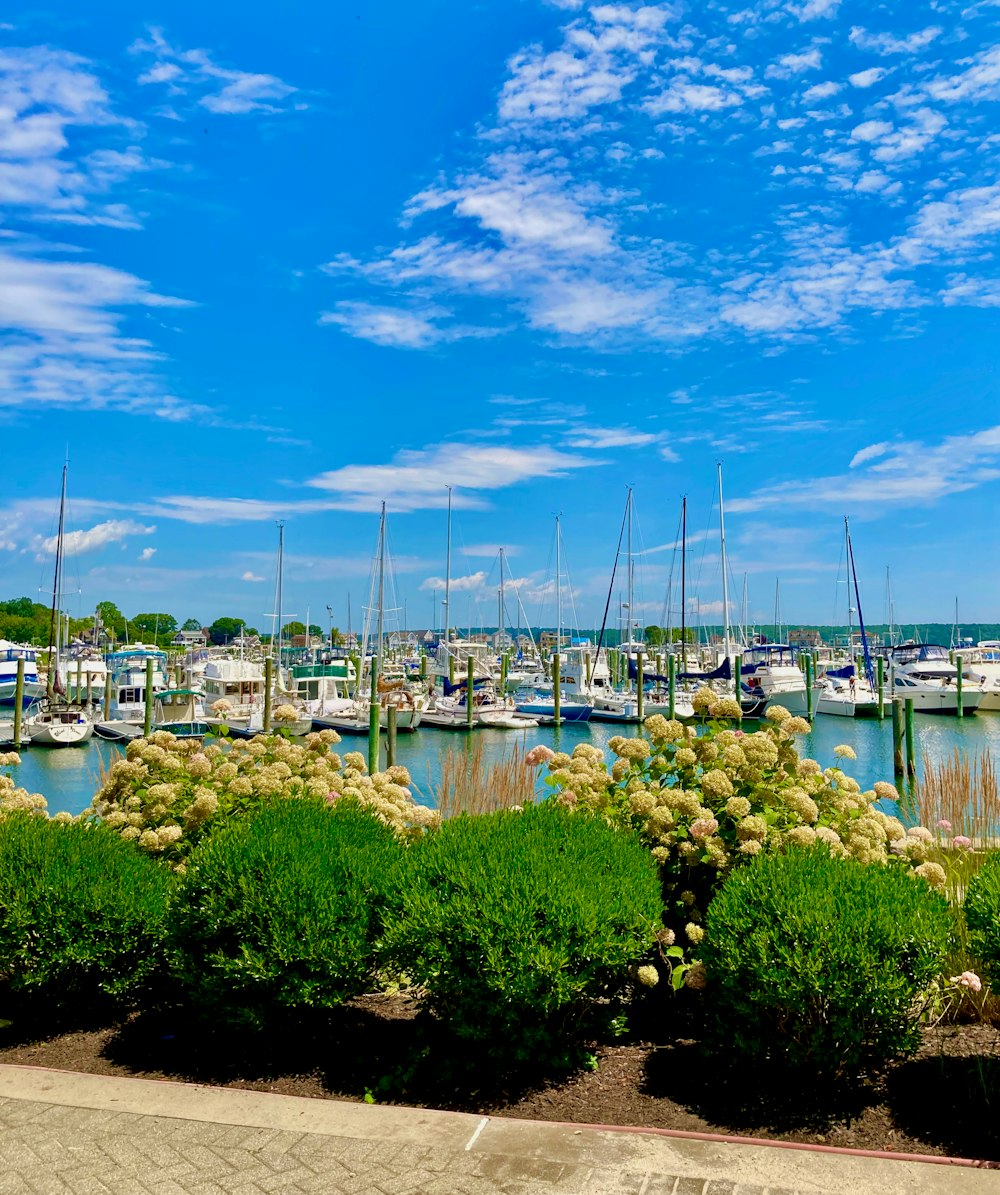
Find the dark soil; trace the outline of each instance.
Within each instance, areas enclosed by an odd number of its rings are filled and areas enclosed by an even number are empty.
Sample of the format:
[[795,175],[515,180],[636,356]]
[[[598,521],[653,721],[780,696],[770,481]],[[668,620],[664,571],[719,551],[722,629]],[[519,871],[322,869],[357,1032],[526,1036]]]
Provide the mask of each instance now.
[[0,1029],[0,1063],[40,1066],[80,1072],[196,1082],[315,1098],[364,1099],[466,1110],[493,1115],[554,1121],[704,1131],[860,1148],[1000,1160],[1000,1030],[979,1023],[926,1028],[918,1055],[889,1067],[885,1073],[823,1102],[781,1089],[758,1073],[743,1081],[719,1070],[675,1024],[671,1032],[644,1031],[616,1042],[595,1045],[596,1069],[581,1069],[561,1078],[524,1078],[518,1087],[489,1081],[490,1069],[417,1012],[415,1002],[405,996],[373,996],[356,1001],[321,1023],[254,1035],[204,1029],[182,1014],[142,1015],[112,1026],[76,1029],[47,1037],[18,1022]]

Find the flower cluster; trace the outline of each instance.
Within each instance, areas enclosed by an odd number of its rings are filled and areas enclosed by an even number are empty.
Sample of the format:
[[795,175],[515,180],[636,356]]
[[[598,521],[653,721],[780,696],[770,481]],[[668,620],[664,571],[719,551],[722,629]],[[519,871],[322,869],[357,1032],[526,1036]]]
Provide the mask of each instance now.
[[340,740],[333,730],[323,730],[292,744],[282,735],[261,736],[224,746],[179,739],[164,731],[130,742],[124,759],[117,760],[105,775],[102,788],[93,798],[90,813],[144,849],[178,864],[219,818],[248,811],[267,799],[317,797],[333,804],[344,798],[358,800],[401,835],[415,835],[436,822],[436,813],[413,801],[408,771],[400,766],[368,776],[363,755],[351,751],[343,759],[330,748]]
[[[548,783],[560,803],[639,829],[662,868],[667,905],[665,920],[678,939],[696,947],[701,940],[705,910],[720,881],[734,867],[761,853],[822,842],[833,854],[875,864],[906,866],[935,888],[944,883],[938,865],[931,860],[932,834],[921,826],[906,830],[899,820],[884,813],[875,803],[899,798],[895,787],[883,781],[866,791],[838,767],[799,757],[794,739],[809,729],[808,723],[781,707],[772,707],[760,729],[748,734],[723,723],[722,697],[707,689],[693,695],[716,718],[701,731],[657,714],[644,720],[645,737],[613,737],[608,745],[615,758],[609,767],[600,749],[580,743],[570,755],[560,752],[547,759]],[[835,748],[838,759],[855,757],[851,748]]]

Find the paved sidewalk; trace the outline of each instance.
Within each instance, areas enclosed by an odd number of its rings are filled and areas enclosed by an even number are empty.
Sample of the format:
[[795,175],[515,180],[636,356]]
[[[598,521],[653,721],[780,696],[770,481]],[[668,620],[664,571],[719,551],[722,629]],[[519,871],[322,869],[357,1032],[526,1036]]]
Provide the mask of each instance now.
[[421,1109],[409,1109],[0,1065],[0,1195],[255,1195],[266,1192],[395,1195],[532,1195],[536,1193],[669,1195],[999,1195],[1000,1171],[701,1141],[643,1133],[608,1131]]

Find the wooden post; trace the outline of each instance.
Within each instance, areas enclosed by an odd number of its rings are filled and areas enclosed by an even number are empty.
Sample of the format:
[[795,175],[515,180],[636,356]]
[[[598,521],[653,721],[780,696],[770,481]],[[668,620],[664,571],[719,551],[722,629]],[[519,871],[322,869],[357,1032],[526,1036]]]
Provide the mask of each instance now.
[[[83,703],[83,687],[82,676],[83,664],[82,660],[77,660],[77,678],[75,699],[82,707]],[[67,701],[69,701],[69,697],[67,693]]]
[[811,653],[807,653],[805,657],[805,677],[807,701],[807,718],[811,723],[814,718],[814,691],[813,687],[815,678],[815,663]]
[[85,675],[85,697],[86,707],[89,712],[92,704],[93,695],[92,686],[93,675],[92,672],[88,669]]
[[676,656],[672,651],[668,657],[668,716],[672,721],[675,716],[676,692]]
[[270,733],[273,695],[272,689],[273,675],[273,660],[268,656],[264,662],[265,681],[264,704],[262,727],[262,732],[266,734]]
[[737,654],[734,659],[734,692],[735,698],[738,702],[742,700],[742,654]]
[[375,774],[379,769],[380,741],[380,709],[377,686],[378,680],[378,668],[376,659],[372,659],[372,664],[369,711],[368,756],[368,768],[369,774]]
[[956,675],[957,697],[957,706],[956,713],[959,718],[964,717],[963,698],[963,660],[961,654],[956,653],[955,658]]
[[500,693],[501,699],[505,699],[507,692],[507,685],[509,666],[509,657],[507,652],[501,653],[500,668]]
[[878,710],[878,719],[883,721],[885,712],[884,707],[884,657],[880,656],[876,660],[877,670],[877,688]]
[[907,772],[910,777],[914,776],[916,771],[915,762],[915,749],[913,717],[914,713],[914,702],[912,698],[905,698],[905,732],[906,762]]
[[395,766],[396,756],[396,747],[398,711],[396,705],[390,704],[387,708],[387,725],[386,758],[387,767]]
[[426,681],[427,675],[427,655],[425,649],[421,649],[420,656],[420,678],[422,681]]
[[905,773],[903,742],[903,704],[902,699],[897,697],[892,699],[893,768],[896,779],[903,777]]
[[25,660],[23,655],[19,655],[17,661],[14,704],[13,727],[14,749],[17,750],[21,744],[21,738],[23,711],[24,681]]
[[112,679],[112,673],[109,668],[105,674],[105,685],[103,701],[103,717],[106,722],[110,717],[110,706],[113,686]]
[[644,654],[641,650],[637,652],[636,660],[637,668],[637,700],[636,711],[638,720],[640,724],[643,720],[644,708]]
[[589,692],[592,673],[592,663],[589,651],[584,654],[585,677],[587,690]]
[[552,658],[553,698],[553,707],[554,721],[557,726],[561,724],[561,710],[560,655],[558,651]]
[[449,649],[448,656],[448,674],[449,684],[454,685],[455,681],[455,661],[454,656]]
[[466,693],[467,708],[466,713],[466,725],[469,730],[473,729],[474,721],[474,660],[471,653],[467,660]]
[[154,662],[152,657],[147,657],[145,677],[145,702],[143,732],[144,736],[148,737],[152,731],[153,708],[153,670]]

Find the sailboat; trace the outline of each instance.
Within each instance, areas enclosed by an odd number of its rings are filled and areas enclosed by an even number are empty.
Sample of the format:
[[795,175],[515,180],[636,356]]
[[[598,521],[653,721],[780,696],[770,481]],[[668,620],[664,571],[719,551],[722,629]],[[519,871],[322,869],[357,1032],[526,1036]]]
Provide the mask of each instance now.
[[[355,691],[355,699],[351,709],[312,719],[316,728],[329,728],[351,734],[368,734],[370,725],[372,677],[375,682],[375,699],[379,706],[379,727],[387,729],[389,707],[395,707],[397,732],[415,731],[419,727],[426,703],[422,694],[414,692],[403,678],[390,680],[383,676],[385,637],[384,623],[386,555],[386,503],[382,501],[376,558],[373,570],[369,604],[367,608],[363,634],[362,667]],[[371,630],[370,621],[375,613],[374,654],[370,658],[368,648]]]
[[[848,597],[848,644],[853,642],[852,613],[855,608],[859,616],[860,637],[865,667],[865,677],[858,677],[854,661],[837,669],[827,668],[815,686],[817,713],[853,717],[874,717],[878,715],[878,698],[867,634],[864,625],[848,518],[844,518]],[[852,587],[856,607],[852,607]]]
[[[557,621],[554,658],[559,658],[561,673],[565,672],[565,686],[561,675],[560,682],[560,702],[559,715],[560,721],[577,722],[589,721],[593,711],[593,704],[582,684],[584,674],[585,662],[580,648],[563,649],[561,595],[561,517],[557,515],[555,522],[556,573],[555,580]],[[556,715],[554,694],[553,699],[537,698],[521,701],[516,704],[516,712],[540,719],[553,719]],[[570,697],[569,701],[562,701],[563,693]]]
[[62,630],[62,619],[59,608],[62,586],[64,551],[65,516],[68,464],[63,465],[56,547],[49,643],[49,661],[48,699],[44,707],[25,719],[25,729],[33,745],[59,747],[82,745],[93,736],[94,723],[81,707],[76,709],[57,699],[66,695],[60,674],[60,661]]

